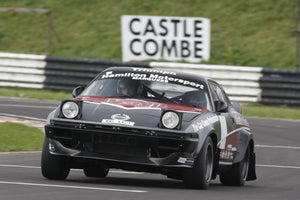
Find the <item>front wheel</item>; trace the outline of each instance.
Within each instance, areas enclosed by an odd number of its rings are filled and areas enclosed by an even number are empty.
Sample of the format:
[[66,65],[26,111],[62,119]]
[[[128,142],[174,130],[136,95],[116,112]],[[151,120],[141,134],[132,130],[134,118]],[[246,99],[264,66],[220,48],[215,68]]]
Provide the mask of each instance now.
[[230,168],[230,169],[220,174],[220,180],[223,185],[240,186],[244,186],[246,181],[249,169],[250,157],[250,149],[248,145],[243,161],[233,164]]
[[190,188],[201,189],[207,189],[209,186],[210,181],[212,176],[214,159],[214,151],[213,142],[211,138],[212,137],[207,137],[205,141],[201,151],[195,161],[194,166],[192,169],[188,169],[184,174],[183,180],[186,187]]
[[61,156],[51,155],[49,152],[49,139],[47,138],[45,138],[43,147],[42,151],[41,164],[41,168],[42,174],[45,178],[57,180],[62,180],[66,179],[70,171],[70,167],[68,166],[67,159]]

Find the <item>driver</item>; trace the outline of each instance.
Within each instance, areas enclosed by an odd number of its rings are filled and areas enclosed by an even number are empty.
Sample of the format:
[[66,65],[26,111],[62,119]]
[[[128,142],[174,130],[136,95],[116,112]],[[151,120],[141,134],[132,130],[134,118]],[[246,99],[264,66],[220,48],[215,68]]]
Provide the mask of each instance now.
[[119,80],[118,83],[118,93],[123,96],[133,97],[135,96],[139,96],[140,94],[139,90],[141,90],[141,88],[140,81],[132,80]]

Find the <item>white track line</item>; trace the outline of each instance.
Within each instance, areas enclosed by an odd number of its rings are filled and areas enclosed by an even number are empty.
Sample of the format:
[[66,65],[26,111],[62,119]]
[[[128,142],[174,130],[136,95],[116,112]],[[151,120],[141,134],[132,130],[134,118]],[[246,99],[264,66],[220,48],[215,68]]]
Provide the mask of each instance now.
[[255,147],[260,148],[271,148],[286,149],[291,149],[300,150],[300,147],[292,146],[281,146],[277,145],[279,146],[275,145],[255,145]]
[[288,166],[274,165],[268,165],[256,164],[256,166],[261,167],[277,168],[292,169],[300,169],[300,167],[298,166]]
[[46,122],[46,119],[39,118],[29,117],[30,116],[17,115],[4,113],[0,113],[0,117],[3,116],[3,117],[18,118],[31,120],[36,121]]
[[17,165],[4,164],[0,164],[0,167],[4,167],[19,168],[24,168],[35,169],[39,169],[42,167],[35,166],[31,166]]
[[0,181],[0,184],[4,184],[19,185],[31,186],[48,187],[63,188],[76,189],[93,190],[110,191],[119,192],[123,192],[140,193],[144,193],[149,191],[142,190],[138,190],[120,189],[110,188],[92,187],[77,186],[73,185],[64,185],[46,184],[31,183],[21,182],[14,182],[4,181]]
[[29,108],[33,108],[48,109],[54,109],[58,106],[38,106],[24,105],[20,104],[16,105],[8,104],[0,104],[0,106],[7,107],[16,107]]
[[41,151],[14,151],[16,152],[12,151],[10,152],[0,152],[0,155],[4,155],[15,154],[30,154],[37,153],[41,153]]

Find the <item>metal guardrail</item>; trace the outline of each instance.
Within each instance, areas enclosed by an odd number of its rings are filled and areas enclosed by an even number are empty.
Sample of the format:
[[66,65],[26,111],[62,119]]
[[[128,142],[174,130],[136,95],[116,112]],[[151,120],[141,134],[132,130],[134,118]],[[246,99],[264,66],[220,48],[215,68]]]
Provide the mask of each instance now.
[[215,79],[222,84],[226,92],[229,96],[231,100],[242,102],[255,102],[279,104],[300,105],[300,71],[290,70],[266,69],[259,67],[224,66],[214,65],[202,65],[174,63],[159,63],[150,63],[150,67],[159,68],[168,68],[174,70],[182,71],[183,70],[187,72],[199,74]]
[[300,105],[300,71],[290,70],[281,70],[267,69],[263,69],[262,74],[264,75],[260,79],[259,83],[262,89],[261,98],[261,102],[266,103],[277,103],[281,104]]
[[41,55],[15,54],[9,53],[0,53],[0,86],[22,87],[29,88],[43,88],[63,90],[69,90],[79,85],[85,85],[91,81],[99,72],[109,67],[115,66],[146,67],[166,69],[176,71],[182,71],[202,75],[213,78],[223,85],[230,98],[235,101],[244,102],[253,102],[274,103],[300,105],[300,71],[294,71],[267,69],[256,67],[224,66],[216,65],[190,64],[157,62],[145,63],[136,63],[112,61],[105,60],[87,59],[67,58],[49,57]]
[[231,100],[242,102],[258,102],[260,99],[261,89],[259,83],[259,81],[262,76],[261,72],[264,68],[254,67],[246,67],[228,66],[195,64],[172,63],[154,62],[155,63],[150,63],[150,67],[155,68],[160,68],[169,69],[177,71],[183,71],[194,74],[197,74],[212,78],[222,84],[226,92],[229,96]]
[[114,66],[133,66],[148,67],[148,63],[134,63],[102,60],[88,59],[66,58],[50,57],[39,55],[16,54],[6,53],[0,53],[0,86],[22,87],[29,88],[41,88],[63,90],[69,90],[79,85],[86,85],[100,72],[109,67]]

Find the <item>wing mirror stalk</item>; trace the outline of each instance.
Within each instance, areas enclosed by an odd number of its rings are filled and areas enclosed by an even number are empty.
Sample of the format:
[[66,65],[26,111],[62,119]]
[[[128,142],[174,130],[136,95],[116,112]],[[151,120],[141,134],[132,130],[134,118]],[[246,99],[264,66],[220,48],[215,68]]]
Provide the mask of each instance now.
[[226,110],[228,107],[226,103],[222,101],[216,101],[214,102],[215,106],[216,112],[222,112],[226,111]]

